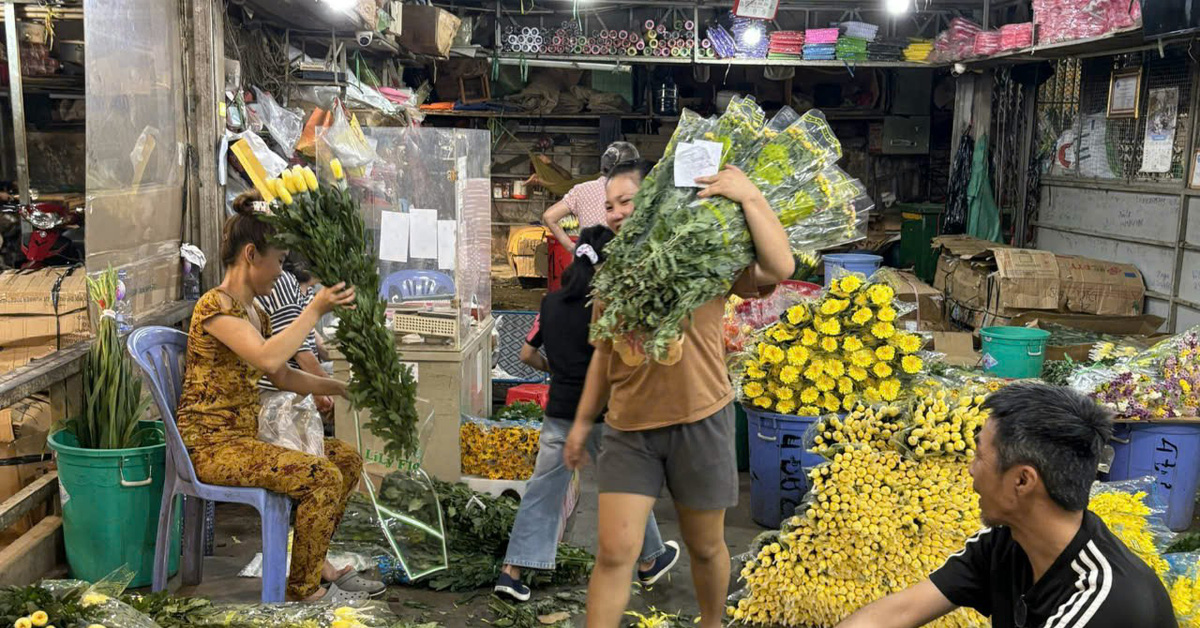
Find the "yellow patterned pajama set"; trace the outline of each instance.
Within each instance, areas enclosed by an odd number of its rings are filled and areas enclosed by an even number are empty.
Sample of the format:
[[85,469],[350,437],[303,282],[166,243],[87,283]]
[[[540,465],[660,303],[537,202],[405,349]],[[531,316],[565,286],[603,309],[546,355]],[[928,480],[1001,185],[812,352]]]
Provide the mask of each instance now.
[[[218,288],[203,294],[195,307],[190,325],[184,381],[178,409],[178,426],[200,481],[216,485],[263,488],[291,497],[297,510],[287,593],[296,598],[309,597],[319,589],[322,568],[331,537],[343,515],[349,495],[358,483],[363,461],[350,445],[334,439],[325,439],[325,459],[257,440],[260,391],[256,385],[262,374],[205,330],[204,323],[217,316],[226,315],[251,320],[241,303],[229,296],[224,304]],[[270,336],[270,322],[265,312],[257,310],[264,338]]]

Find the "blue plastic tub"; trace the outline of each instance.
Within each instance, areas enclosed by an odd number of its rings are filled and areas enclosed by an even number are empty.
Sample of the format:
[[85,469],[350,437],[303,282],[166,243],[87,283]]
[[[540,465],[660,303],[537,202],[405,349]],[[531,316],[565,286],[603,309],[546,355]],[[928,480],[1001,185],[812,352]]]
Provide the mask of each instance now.
[[1167,526],[1174,531],[1186,531],[1192,523],[1197,489],[1200,484],[1200,424],[1183,424],[1123,423],[1115,426],[1112,444],[1114,451],[1114,457],[1108,477],[1110,481],[1132,479],[1147,476],[1157,477],[1160,501],[1167,507]]
[[805,432],[820,418],[783,415],[758,411],[746,406],[751,482],[751,513],[753,521],[768,528],[778,528],[784,519],[791,516],[809,489],[808,470],[826,461],[822,456],[806,451]]
[[823,256],[824,264],[824,285],[828,286],[833,280],[846,273],[860,273],[869,277],[878,269],[883,259],[880,255],[846,253],[848,254],[829,254]]

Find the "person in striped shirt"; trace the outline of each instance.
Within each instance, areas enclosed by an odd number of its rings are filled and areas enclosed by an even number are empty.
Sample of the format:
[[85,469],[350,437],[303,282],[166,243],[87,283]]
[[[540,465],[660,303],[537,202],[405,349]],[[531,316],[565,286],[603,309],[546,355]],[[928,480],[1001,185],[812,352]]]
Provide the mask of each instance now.
[[[269,316],[272,330],[277,334],[296,320],[313,297],[312,276],[297,259],[293,257],[285,262],[283,272],[276,281],[270,294],[256,298],[256,302]],[[328,373],[323,369],[318,353],[317,335],[314,329],[309,333],[301,347],[289,362],[290,367],[321,377],[327,377]],[[321,413],[326,414],[333,409],[333,400],[327,396],[314,396],[314,402]],[[278,390],[265,375],[259,382],[259,388],[266,395],[277,394]]]
[[1034,384],[1013,384],[989,396],[983,405],[991,414],[979,436],[971,468],[984,526],[924,582],[869,605],[840,624],[838,628],[916,628],[963,606],[990,617],[993,628],[1175,628],[1177,624],[1170,598],[1157,574],[1118,539],[1098,516],[1086,509],[1102,452],[1112,433],[1111,414],[1087,397],[1068,388]]

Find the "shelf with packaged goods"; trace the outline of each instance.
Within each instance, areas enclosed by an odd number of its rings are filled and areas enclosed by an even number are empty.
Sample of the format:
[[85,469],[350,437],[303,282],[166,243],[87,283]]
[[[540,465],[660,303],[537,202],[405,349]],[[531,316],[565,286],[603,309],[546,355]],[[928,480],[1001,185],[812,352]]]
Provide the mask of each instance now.
[[760,66],[834,68],[897,68],[932,69],[940,66],[930,63],[902,61],[885,61],[823,60],[760,59],[735,58],[729,59],[702,57],[696,59],[696,63],[702,65],[733,66]]
[[525,61],[530,62],[539,60],[569,63],[587,63],[591,64],[604,63],[616,64],[675,65],[685,65],[693,63],[693,57],[690,55],[682,57],[635,56],[627,55],[564,55],[542,54],[534,53],[524,56],[509,54],[501,55],[501,59],[512,61]]
[[565,120],[597,120],[608,117],[618,117],[624,120],[634,120],[643,121],[652,120],[664,122],[677,122],[680,116],[666,116],[653,114],[635,113],[583,113],[567,114],[515,112],[439,110],[423,110],[422,113],[427,117],[468,118],[484,118],[537,120],[538,119]]
[[1153,49],[1163,45],[1187,41],[1192,35],[1181,35],[1146,41],[1141,26],[1117,31],[1094,37],[1031,46],[1001,53],[986,58],[961,60],[961,63],[973,68],[991,67],[996,65],[1025,63],[1076,57],[1082,58]]

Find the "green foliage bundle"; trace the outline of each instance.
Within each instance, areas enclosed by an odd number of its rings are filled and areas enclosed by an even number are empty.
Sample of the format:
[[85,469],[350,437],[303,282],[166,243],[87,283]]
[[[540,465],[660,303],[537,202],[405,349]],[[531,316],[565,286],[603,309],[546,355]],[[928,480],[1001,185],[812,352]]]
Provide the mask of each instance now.
[[[318,185],[311,172],[306,172],[307,184],[301,189],[305,176],[294,188],[297,192],[279,196],[284,200],[275,202],[267,219],[277,228],[277,245],[300,253],[308,260],[315,275],[328,287],[342,281],[356,288],[355,308],[338,310],[339,323],[336,333],[339,348],[351,366],[350,401],[357,408],[369,411],[372,419],[365,426],[385,441],[385,454],[403,460],[417,451],[419,445],[416,432],[417,413],[415,406],[416,382],[409,367],[402,365],[396,353],[394,335],[385,321],[385,303],[378,298],[380,281],[372,251],[374,247],[367,234],[358,202],[352,198],[339,178],[338,185]],[[333,170],[336,176],[342,172],[339,164]]]
[[95,278],[88,278],[89,295],[100,313],[96,336],[85,359],[82,370],[84,404],[80,415],[65,421],[64,428],[76,437],[79,447],[87,449],[120,449],[141,446],[147,431],[139,429],[139,423],[145,416],[151,401],[142,395],[142,381],[125,353],[124,342],[118,333],[116,318],[112,311],[118,296],[118,277],[116,271],[110,267]]
[[636,209],[623,225],[618,237],[606,248],[607,261],[594,278],[594,297],[605,305],[604,312],[592,329],[593,338],[615,341],[657,361],[667,362],[692,312],[710,300],[728,293],[739,274],[753,262],[756,253],[741,206],[725,198],[697,198],[697,188],[674,186],[675,155],[681,143],[703,140],[723,144],[721,164],[738,166],[758,186],[788,232],[794,253],[807,265],[815,264],[815,251],[855,239],[868,202],[862,185],[832,164],[841,156],[840,145],[821,113],[813,111],[801,116],[787,108],[769,121],[752,98],[735,98],[721,117],[708,120],[686,110],[662,158],[645,179],[634,201]]

